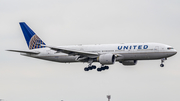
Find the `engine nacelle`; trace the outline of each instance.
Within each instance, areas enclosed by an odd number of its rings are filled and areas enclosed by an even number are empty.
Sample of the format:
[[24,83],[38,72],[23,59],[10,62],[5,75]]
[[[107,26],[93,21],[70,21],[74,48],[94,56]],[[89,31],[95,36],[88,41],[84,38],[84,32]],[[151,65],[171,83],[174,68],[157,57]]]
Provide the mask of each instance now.
[[104,55],[100,55],[97,60],[102,64],[106,64],[104,65],[109,64],[114,64],[115,60],[115,55],[111,54],[102,54]]
[[138,60],[127,60],[120,62],[124,65],[136,65],[137,61]]

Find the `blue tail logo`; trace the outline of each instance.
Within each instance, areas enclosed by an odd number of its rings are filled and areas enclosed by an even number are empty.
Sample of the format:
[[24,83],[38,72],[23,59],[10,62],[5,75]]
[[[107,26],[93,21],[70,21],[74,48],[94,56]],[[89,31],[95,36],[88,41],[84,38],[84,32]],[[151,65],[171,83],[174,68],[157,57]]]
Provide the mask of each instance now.
[[20,24],[22,31],[26,40],[27,44],[29,48],[30,49],[45,48],[45,46],[40,46],[42,45],[46,45],[35,33],[31,30],[25,22],[21,22],[18,24]]

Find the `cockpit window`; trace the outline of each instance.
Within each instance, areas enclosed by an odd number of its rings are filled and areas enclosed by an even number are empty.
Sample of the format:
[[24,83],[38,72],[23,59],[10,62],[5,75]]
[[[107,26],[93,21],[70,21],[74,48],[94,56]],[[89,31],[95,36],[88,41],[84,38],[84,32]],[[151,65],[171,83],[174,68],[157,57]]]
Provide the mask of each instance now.
[[169,47],[167,48],[168,50],[173,49],[172,47]]

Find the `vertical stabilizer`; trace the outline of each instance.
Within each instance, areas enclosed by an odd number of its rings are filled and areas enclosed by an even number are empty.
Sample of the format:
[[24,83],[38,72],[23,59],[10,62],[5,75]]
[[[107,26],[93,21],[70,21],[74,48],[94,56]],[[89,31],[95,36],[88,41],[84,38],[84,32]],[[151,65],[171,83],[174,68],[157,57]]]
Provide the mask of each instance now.
[[26,40],[27,44],[29,48],[30,49],[43,48],[46,46],[42,46],[40,45],[45,45],[45,43],[31,30],[25,22],[21,22],[18,24],[20,24],[22,31]]

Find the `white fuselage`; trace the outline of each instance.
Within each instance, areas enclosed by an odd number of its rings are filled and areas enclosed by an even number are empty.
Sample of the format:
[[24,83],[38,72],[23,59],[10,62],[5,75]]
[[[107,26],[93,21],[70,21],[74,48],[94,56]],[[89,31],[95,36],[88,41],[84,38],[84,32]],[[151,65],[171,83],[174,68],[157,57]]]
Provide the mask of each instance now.
[[144,60],[161,59],[161,63],[160,66],[164,68],[164,66],[163,62],[169,57],[174,55],[178,52],[170,46],[168,45],[157,43],[131,43],[113,44],[109,44],[85,45],[81,45],[61,46],[58,47],[54,46],[49,46],[45,44],[43,40],[41,40],[31,28],[24,22],[19,22],[20,25],[25,38],[26,42],[28,46],[29,50],[18,50],[14,49],[8,50],[6,51],[16,52],[20,52],[21,54],[22,55],[35,58],[51,61],[64,63],[77,62],[87,62],[88,66],[83,69],[86,71],[90,71],[88,70],[96,69],[96,66],[91,64],[94,62],[99,62],[102,66],[96,70],[99,71],[99,72],[103,70],[109,69],[109,66],[106,65],[111,65],[115,63],[116,61],[121,63],[124,65],[136,65],[138,60]]
[[[111,53],[117,56],[116,61],[133,60],[146,60],[159,59],[166,58],[172,56],[178,52],[170,46],[164,44],[156,43],[125,43],[123,44],[111,44],[93,45],[82,45],[64,46],[58,46],[61,48],[66,48],[79,51],[89,52],[98,53],[99,55]],[[63,53],[59,51],[59,52],[53,50],[49,48],[40,48],[38,49],[33,49],[33,50],[41,53],[36,55],[30,54],[26,54],[22,53],[22,55],[23,55],[36,58],[53,61],[58,62],[65,62],[63,63],[70,62],[88,62],[86,61],[77,61],[78,55],[72,55]],[[94,62],[95,62],[99,61],[95,59]]]

